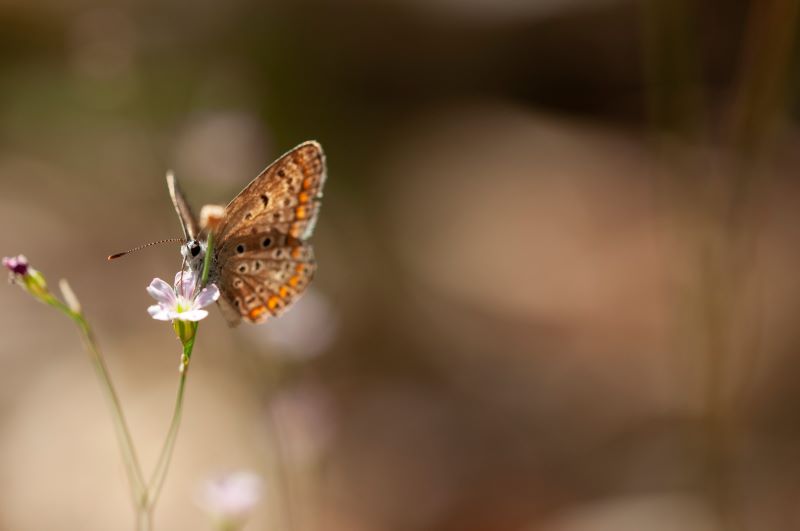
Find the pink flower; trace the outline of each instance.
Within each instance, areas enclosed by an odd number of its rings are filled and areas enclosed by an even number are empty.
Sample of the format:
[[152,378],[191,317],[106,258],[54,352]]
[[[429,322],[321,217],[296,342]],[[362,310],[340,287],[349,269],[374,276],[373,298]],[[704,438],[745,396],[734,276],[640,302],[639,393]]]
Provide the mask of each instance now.
[[243,470],[230,473],[205,481],[197,495],[196,503],[221,524],[226,524],[225,529],[235,529],[242,525],[246,519],[261,499],[263,484],[262,479],[255,473]]
[[20,276],[24,276],[28,274],[29,264],[25,256],[21,255],[14,257],[6,257],[2,258],[2,263],[13,275]]
[[51,303],[54,301],[53,296],[49,293],[44,276],[38,271],[31,267],[26,257],[22,255],[18,255],[14,257],[6,257],[2,258],[2,264],[9,272],[9,281],[20,286],[32,295],[41,301],[47,303]]
[[148,312],[154,319],[164,321],[176,320],[185,321],[198,321],[203,319],[208,315],[207,311],[202,309],[219,299],[220,294],[216,285],[210,284],[198,291],[197,279],[191,271],[184,271],[176,274],[174,288],[164,281],[158,278],[154,279],[147,288],[147,292],[158,302],[148,308]]

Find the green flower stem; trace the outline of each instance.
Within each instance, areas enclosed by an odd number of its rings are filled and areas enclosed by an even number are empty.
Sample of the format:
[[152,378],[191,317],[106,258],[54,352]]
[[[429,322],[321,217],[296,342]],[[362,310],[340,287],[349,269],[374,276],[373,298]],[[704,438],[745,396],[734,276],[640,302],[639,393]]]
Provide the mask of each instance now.
[[298,527],[298,522],[299,518],[295,511],[294,498],[292,490],[293,484],[292,477],[292,472],[290,469],[287,450],[288,444],[280,420],[272,409],[267,416],[267,421],[274,435],[273,442],[273,450],[276,458],[275,467],[277,479],[283,492],[283,501],[285,508],[285,522],[287,531],[295,531]]
[[213,252],[213,247],[214,243],[213,238],[213,232],[209,232],[207,240],[207,244],[206,253],[204,259],[201,282],[200,286],[205,286],[208,280],[208,279]]
[[140,505],[137,509],[136,531],[150,531],[153,529],[152,518],[152,512],[145,507]]
[[243,527],[242,523],[229,520],[221,520],[215,527],[218,527],[218,531],[240,531]]
[[134,498],[134,503],[141,503],[145,496],[144,488],[144,479],[129,429],[120,402],[103,357],[98,347],[92,330],[83,316],[79,314],[75,319],[81,330],[86,348],[90,355],[92,363],[104,391],[111,406],[112,416],[131,488]]
[[[62,302],[49,291],[43,276],[32,268],[29,273],[21,278],[20,286],[41,302],[55,308],[69,317],[78,325],[88,354],[110,406],[116,434],[123,458],[137,517],[136,526],[137,531],[148,531],[152,529],[152,514],[166,478],[173,453],[182,415],[187,375],[199,323],[177,320],[172,323],[183,347],[179,369],[180,375],[177,396],[170,426],[155,468],[149,482],[145,483],[141,468],[121,405],[103,357],[93,332],[81,309],[80,304],[66,282],[62,280],[61,285],[67,303]],[[213,238],[209,235],[202,273],[201,287],[207,283],[213,251]]]
[[[189,365],[195,342],[198,326],[198,322],[175,321],[174,326],[177,334],[183,344],[183,350],[180,365],[180,377],[177,395],[171,423],[155,469],[147,485],[147,498],[145,507],[147,511],[151,513],[160,495],[170,464],[182,416],[184,394]],[[209,233],[200,286],[202,287],[207,283],[213,251],[213,238]]]
[[121,451],[133,499],[134,506],[139,507],[146,498],[145,483],[133,442],[120,402],[103,357],[93,332],[81,311],[74,311],[49,293],[40,299],[70,317],[79,327],[85,347],[110,406],[116,434]]
[[186,381],[190,359],[194,344],[194,336],[198,327],[196,323],[179,321],[179,327],[193,327],[192,338],[184,344],[180,367],[180,377],[176,400],[171,423],[156,466],[147,486],[148,497],[146,501],[146,506],[150,511],[155,506],[163,486],[171,460],[182,416],[183,402]]

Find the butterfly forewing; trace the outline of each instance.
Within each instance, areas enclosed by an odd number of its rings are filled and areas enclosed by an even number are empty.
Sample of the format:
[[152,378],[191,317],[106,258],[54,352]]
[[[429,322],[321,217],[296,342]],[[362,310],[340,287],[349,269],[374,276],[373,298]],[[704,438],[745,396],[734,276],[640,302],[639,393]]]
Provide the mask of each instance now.
[[321,147],[318,143],[311,141],[302,144],[285,154],[268,167],[226,206],[224,220],[216,232],[217,242],[239,234],[252,233],[254,225],[263,226],[273,226],[299,239],[307,239],[311,234],[318,211],[322,188],[326,176],[324,154]]
[[195,239],[199,232],[199,226],[197,220],[176,179],[172,172],[168,172],[166,177],[169,191],[172,201],[179,218],[186,239],[191,240]]
[[215,249],[216,279],[226,306],[224,313],[230,323],[234,324],[237,316],[253,323],[263,322],[270,315],[277,315],[299,297],[311,281],[316,268],[311,246],[304,240],[311,235],[318,213],[322,187],[326,175],[324,155],[319,143],[307,142],[288,152],[267,168],[227,205],[222,221],[215,230]]

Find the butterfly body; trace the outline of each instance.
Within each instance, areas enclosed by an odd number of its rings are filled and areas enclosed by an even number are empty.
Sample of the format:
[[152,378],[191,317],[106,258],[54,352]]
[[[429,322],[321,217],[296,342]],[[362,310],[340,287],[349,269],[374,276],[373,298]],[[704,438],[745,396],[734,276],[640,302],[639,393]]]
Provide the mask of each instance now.
[[317,219],[326,173],[324,153],[319,143],[308,141],[290,150],[263,171],[223,209],[216,208],[215,215],[206,216],[202,211],[200,221],[196,218],[173,176],[168,175],[168,187],[188,241],[180,250],[190,268],[198,273],[202,270],[209,234],[214,235],[208,281],[216,283],[221,291],[220,307],[229,324],[234,325],[243,320],[257,324],[272,316],[277,316],[303,293],[316,271],[313,250],[308,242]]

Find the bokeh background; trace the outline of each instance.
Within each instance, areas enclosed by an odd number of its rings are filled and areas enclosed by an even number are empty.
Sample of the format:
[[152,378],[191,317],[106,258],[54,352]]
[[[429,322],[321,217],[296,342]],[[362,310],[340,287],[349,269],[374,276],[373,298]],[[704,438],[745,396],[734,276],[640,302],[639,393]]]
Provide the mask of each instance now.
[[[167,428],[177,381],[179,345],[169,327],[148,317],[145,287],[154,276],[170,279],[180,264],[176,244],[159,246],[108,264],[107,254],[180,233],[163,178],[173,168],[194,204],[225,203],[276,156],[306,139],[318,139],[328,154],[329,178],[314,244],[320,267],[312,290],[284,318],[230,330],[216,310],[200,327],[175,457],[155,518],[157,530],[212,529],[195,493],[203,479],[227,470],[253,469],[267,484],[247,529],[301,531],[683,531],[800,529],[800,333],[800,208],[796,0],[344,0],[184,1],[0,0],[0,255],[25,254],[52,282],[68,277],[96,328],[146,470],[152,468]],[[0,530],[130,530],[133,513],[107,407],[72,323],[11,286],[0,290]]]

